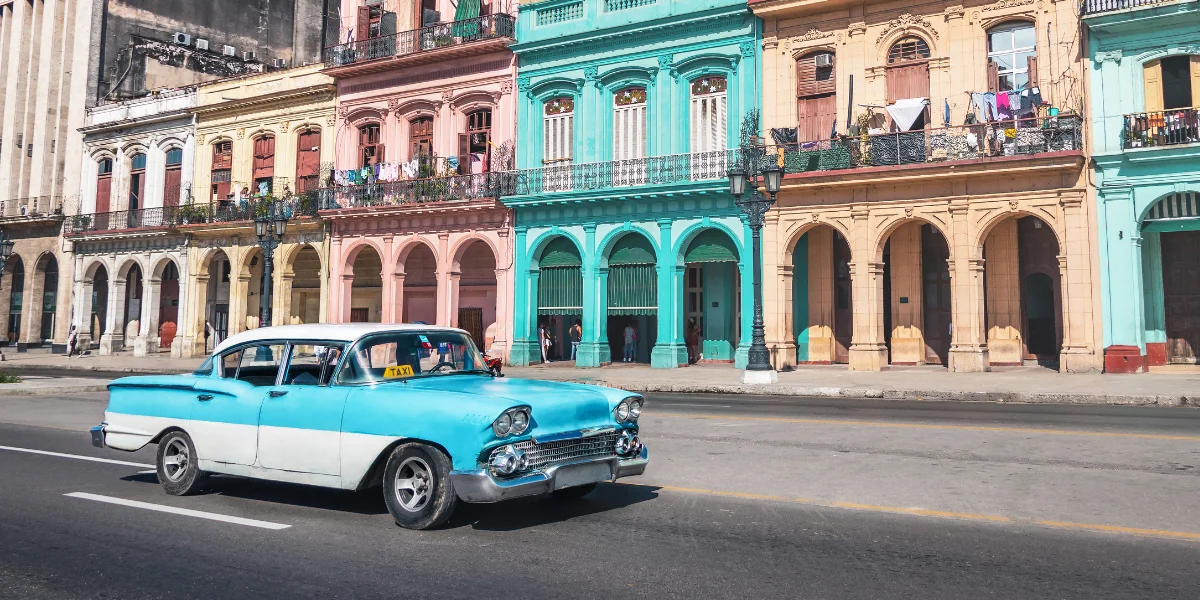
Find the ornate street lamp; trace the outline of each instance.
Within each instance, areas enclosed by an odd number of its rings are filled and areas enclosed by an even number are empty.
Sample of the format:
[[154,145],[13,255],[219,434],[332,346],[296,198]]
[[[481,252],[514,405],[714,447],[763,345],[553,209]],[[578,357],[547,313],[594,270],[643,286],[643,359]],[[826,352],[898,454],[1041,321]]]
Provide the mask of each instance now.
[[[3,230],[0,230],[0,281],[2,281],[4,269],[8,260],[12,253],[14,245],[13,241],[9,239]],[[0,361],[6,360],[2,350],[0,350]]]
[[255,234],[264,254],[264,262],[262,278],[262,290],[260,312],[260,327],[270,326],[272,317],[272,287],[273,253],[280,244],[285,233],[289,216],[279,201],[272,201],[269,209],[258,214],[254,220]]
[[[779,382],[777,372],[773,369],[765,342],[762,301],[762,275],[761,232],[765,216],[775,202],[781,183],[783,171],[773,156],[763,161],[764,153],[762,146],[752,145],[742,147],[740,153],[743,158],[742,165],[734,166],[728,173],[730,192],[734,197],[737,205],[746,215],[752,231],[753,303],[752,341],[748,356],[747,366],[741,378],[742,384],[770,384]],[[765,196],[758,191],[758,180],[760,174],[769,197]],[[747,183],[751,189],[747,195]]]

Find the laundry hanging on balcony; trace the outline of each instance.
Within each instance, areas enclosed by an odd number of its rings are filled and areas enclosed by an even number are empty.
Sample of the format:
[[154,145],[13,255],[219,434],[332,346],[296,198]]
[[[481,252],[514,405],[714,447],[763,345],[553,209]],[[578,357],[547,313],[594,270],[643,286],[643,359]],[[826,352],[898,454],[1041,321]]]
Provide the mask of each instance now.
[[898,100],[893,104],[886,107],[894,122],[900,131],[909,131],[917,118],[921,116],[929,102],[927,98],[908,98]]
[[454,17],[455,22],[451,30],[451,35],[457,37],[463,37],[468,38],[477,36],[479,32],[479,23],[474,20],[480,15],[481,9],[481,0],[459,0]]

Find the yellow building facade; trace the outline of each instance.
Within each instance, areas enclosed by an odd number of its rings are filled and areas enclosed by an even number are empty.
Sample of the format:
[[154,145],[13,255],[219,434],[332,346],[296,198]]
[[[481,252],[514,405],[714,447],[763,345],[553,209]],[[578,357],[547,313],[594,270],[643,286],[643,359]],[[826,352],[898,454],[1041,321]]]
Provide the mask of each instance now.
[[326,315],[328,244],[327,227],[318,216],[317,189],[324,184],[333,163],[335,112],[335,87],[332,79],[320,73],[320,64],[207,84],[199,87],[196,108],[196,151],[193,195],[196,203],[182,210],[180,230],[189,233],[188,320],[183,326],[184,355],[201,356],[226,336],[259,326],[264,293],[262,275],[266,259],[255,232],[253,218],[267,211],[281,211],[290,217],[282,241],[274,251],[271,290],[271,324],[322,322]]
[[968,5],[948,2],[919,4],[770,1],[750,3],[764,23],[763,131],[786,170],[784,184],[764,229],[764,303],[768,343],[776,366],[846,363],[851,370],[879,370],[889,365],[943,365],[951,371],[981,371],[1036,362],[1070,372],[1095,371],[1101,366],[1098,317],[1092,305],[1097,289],[1094,212],[1089,201],[1081,110],[1085,83],[1075,4],[1045,0],[1006,0]]

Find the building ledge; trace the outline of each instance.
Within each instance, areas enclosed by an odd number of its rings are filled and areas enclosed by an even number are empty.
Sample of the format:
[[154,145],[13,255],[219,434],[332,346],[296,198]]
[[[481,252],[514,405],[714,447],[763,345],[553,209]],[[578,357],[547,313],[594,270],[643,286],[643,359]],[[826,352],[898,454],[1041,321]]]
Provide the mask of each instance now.
[[885,182],[890,184],[935,179],[947,179],[984,176],[993,177],[1031,171],[1077,171],[1085,166],[1085,157],[1083,151],[1073,150],[1029,155],[986,157],[976,159],[860,168],[787,174],[783,179],[782,190],[812,186],[839,187]]

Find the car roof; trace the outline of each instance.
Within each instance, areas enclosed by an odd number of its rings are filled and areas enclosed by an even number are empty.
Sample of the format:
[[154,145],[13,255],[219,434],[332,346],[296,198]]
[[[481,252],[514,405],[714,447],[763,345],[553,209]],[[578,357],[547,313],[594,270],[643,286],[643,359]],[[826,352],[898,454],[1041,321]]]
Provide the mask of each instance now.
[[411,324],[347,323],[345,324],[308,324],[276,326],[252,329],[235,334],[222,341],[214,350],[213,355],[237,345],[259,341],[282,340],[319,340],[353,342],[368,334],[382,332],[427,331],[451,331],[467,333],[462,329],[433,325]]

